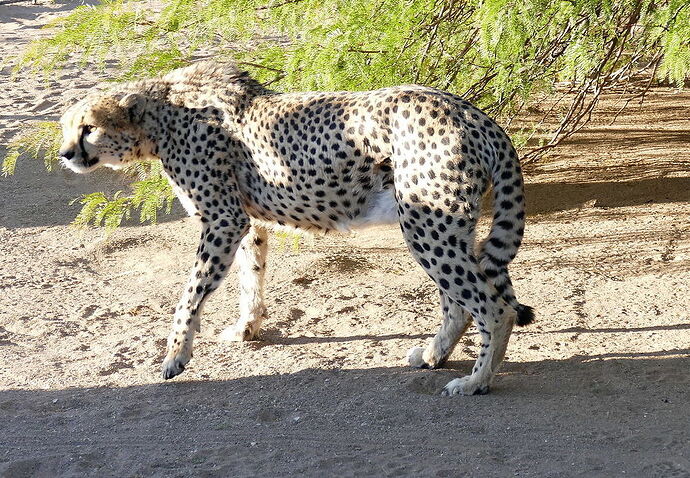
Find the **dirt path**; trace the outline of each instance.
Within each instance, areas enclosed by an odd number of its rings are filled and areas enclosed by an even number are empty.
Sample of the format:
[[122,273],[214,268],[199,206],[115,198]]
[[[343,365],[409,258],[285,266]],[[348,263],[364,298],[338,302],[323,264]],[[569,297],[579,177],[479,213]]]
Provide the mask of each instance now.
[[[158,375],[171,312],[192,262],[198,234],[196,226],[178,212],[157,226],[124,227],[106,241],[98,231],[77,231],[68,226],[76,211],[66,203],[81,193],[123,187],[115,176],[79,177],[63,171],[47,173],[40,164],[20,162],[16,175],[0,182],[0,476],[419,476],[690,477],[690,319],[687,308],[690,295],[690,94],[657,89],[641,109],[632,109],[607,126],[617,108],[617,97],[608,97],[593,124],[541,165],[527,168],[529,215],[524,245],[511,269],[518,297],[538,311],[538,322],[513,334],[507,360],[490,396],[444,398],[438,393],[446,381],[469,372],[479,343],[473,330],[461,341],[446,368],[436,371],[411,370],[404,365],[406,350],[431,338],[440,319],[434,287],[410,257],[396,228],[377,229],[349,237],[330,236],[304,240],[298,251],[272,237],[267,294],[270,315],[260,342],[232,345],[217,342],[217,334],[237,315],[237,281],[231,275],[226,290],[209,300],[192,363],[181,377],[163,384]],[[5,66],[0,91],[0,125],[4,142],[26,118],[53,118],[69,100],[98,79],[71,68],[50,89],[30,78],[10,84]],[[75,4],[0,6],[0,55],[23,46],[41,24]]]

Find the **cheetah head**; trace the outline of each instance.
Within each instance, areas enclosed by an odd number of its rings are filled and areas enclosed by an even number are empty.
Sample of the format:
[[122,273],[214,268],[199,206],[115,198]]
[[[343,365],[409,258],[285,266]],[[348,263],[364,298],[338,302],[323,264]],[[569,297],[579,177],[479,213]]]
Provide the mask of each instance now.
[[68,109],[60,119],[63,135],[63,141],[58,154],[63,164],[76,173],[86,173],[102,166],[119,169],[132,161],[145,158],[148,154],[147,142],[141,124],[146,103],[146,98],[136,93],[123,94],[103,93],[96,93],[88,96]]

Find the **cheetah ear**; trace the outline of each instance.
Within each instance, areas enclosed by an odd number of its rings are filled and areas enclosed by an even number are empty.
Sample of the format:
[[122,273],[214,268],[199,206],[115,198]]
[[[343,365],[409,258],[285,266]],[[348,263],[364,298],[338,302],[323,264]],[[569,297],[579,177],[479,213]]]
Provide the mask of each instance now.
[[146,99],[143,95],[135,93],[130,93],[121,98],[118,105],[123,111],[124,115],[132,125],[136,125],[140,123],[143,118],[144,111],[146,104]]

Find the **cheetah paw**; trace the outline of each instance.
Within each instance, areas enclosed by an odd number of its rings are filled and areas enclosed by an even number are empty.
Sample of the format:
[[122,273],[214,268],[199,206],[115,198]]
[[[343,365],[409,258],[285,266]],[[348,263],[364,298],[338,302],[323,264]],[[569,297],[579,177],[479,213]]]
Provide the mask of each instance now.
[[467,376],[455,379],[449,382],[444,388],[441,394],[445,396],[462,395],[480,395],[489,394],[490,388],[488,384],[477,383],[477,381],[470,376]]
[[247,325],[243,327],[238,327],[236,323],[236,325],[230,326],[224,329],[219,335],[219,340],[227,342],[236,342],[249,341],[255,338],[256,333],[251,326],[252,325]]
[[417,368],[431,368],[429,364],[424,361],[423,357],[424,347],[412,347],[407,354],[407,360],[410,366]]
[[186,365],[190,360],[180,357],[176,357],[172,356],[165,359],[162,365],[162,376],[164,380],[168,380],[182,373],[185,369]]

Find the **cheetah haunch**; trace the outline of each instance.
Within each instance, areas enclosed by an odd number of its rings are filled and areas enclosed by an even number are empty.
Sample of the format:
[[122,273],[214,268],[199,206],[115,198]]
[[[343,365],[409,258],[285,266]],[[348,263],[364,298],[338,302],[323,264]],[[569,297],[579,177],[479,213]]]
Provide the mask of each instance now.
[[[274,223],[308,230],[345,231],[374,224],[399,222],[410,252],[439,287],[443,317],[441,329],[426,348],[412,348],[407,356],[411,366],[434,368],[444,363],[473,318],[482,337],[482,347],[471,375],[450,381],[444,389],[444,394],[480,394],[488,392],[491,381],[502,362],[514,323],[525,325],[533,320],[532,310],[516,301],[507,267],[516,254],[523,235],[524,219],[523,179],[514,148],[506,134],[493,120],[464,100],[446,92],[419,86],[399,86],[364,92],[333,92],[279,93],[270,91],[237,68],[207,62],[174,71],[160,78],[117,85],[91,94],[68,110],[61,119],[65,139],[59,153],[65,166],[80,174],[105,166],[117,169],[134,160],[160,159],[179,199],[190,214],[201,217],[202,229],[196,260],[174,316],[162,376],[169,380],[182,372],[192,356],[192,346],[205,300],[220,284],[234,259],[239,263],[240,290],[240,320],[221,334],[228,340],[249,340],[255,337],[264,317],[263,284],[267,246],[266,226]],[[475,226],[480,213],[481,197],[492,183],[495,215],[489,236],[475,249]]]

